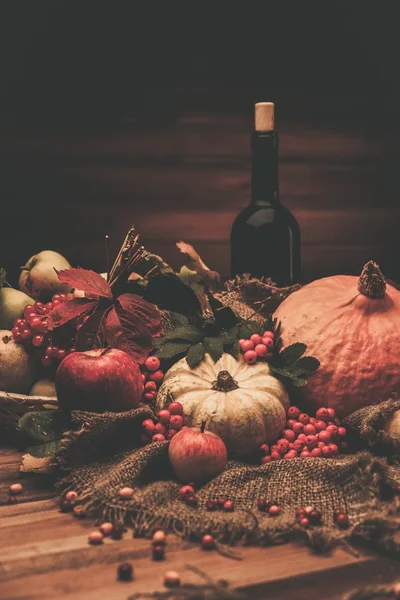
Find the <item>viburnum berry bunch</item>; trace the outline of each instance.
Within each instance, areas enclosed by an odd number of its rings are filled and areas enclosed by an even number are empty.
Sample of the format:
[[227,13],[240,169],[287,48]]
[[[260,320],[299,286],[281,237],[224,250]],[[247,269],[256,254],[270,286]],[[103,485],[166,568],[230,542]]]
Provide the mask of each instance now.
[[149,356],[146,360],[142,367],[142,378],[144,387],[143,400],[145,403],[152,404],[155,402],[158,390],[162,383],[164,378],[164,374],[160,367],[160,360],[155,356]]
[[264,444],[260,445],[261,464],[282,459],[290,460],[299,457],[304,458],[317,457],[330,458],[338,455],[340,451],[345,451],[347,447],[346,436],[346,428],[342,426],[340,420],[336,417],[334,409],[324,407],[317,410],[315,418],[310,416],[295,406],[290,406],[287,411],[287,417],[286,428],[283,432],[282,437],[270,446]]
[[157,416],[157,419],[145,419],[142,424],[143,431],[142,436],[142,441],[146,444],[152,442],[169,440],[184,427],[183,410],[182,404],[178,402],[173,402],[169,404],[168,409],[160,410]]
[[32,305],[27,305],[24,310],[23,318],[17,319],[14,323],[12,330],[13,337],[16,343],[23,344],[25,348],[28,352],[34,352],[36,358],[46,367],[57,366],[66,355],[74,351],[75,335],[84,322],[85,317],[78,317],[70,322],[65,326],[56,331],[49,331],[47,317],[53,309],[71,299],[71,294],[55,294],[50,302],[44,303],[40,302],[36,302]]
[[261,334],[255,333],[248,339],[240,339],[239,344],[240,350],[243,355],[245,361],[250,365],[254,364],[259,360],[269,361],[273,356],[273,351],[275,335],[272,331],[263,331]]

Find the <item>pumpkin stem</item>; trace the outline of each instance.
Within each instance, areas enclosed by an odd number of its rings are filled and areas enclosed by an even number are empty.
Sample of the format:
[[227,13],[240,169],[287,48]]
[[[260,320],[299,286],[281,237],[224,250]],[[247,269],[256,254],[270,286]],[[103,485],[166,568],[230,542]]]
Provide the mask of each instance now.
[[224,370],[219,372],[217,376],[217,380],[213,382],[212,389],[218,391],[228,392],[235,389],[240,388],[236,382],[228,371]]
[[386,281],[378,265],[374,261],[370,261],[365,264],[358,282],[358,289],[360,293],[372,298],[379,298],[384,296],[386,288]]

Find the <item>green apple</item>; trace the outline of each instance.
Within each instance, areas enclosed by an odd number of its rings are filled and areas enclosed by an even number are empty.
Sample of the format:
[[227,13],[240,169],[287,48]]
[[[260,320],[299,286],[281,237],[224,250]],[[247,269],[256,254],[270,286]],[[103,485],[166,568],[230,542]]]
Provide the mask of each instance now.
[[71,266],[67,260],[59,253],[49,250],[45,250],[31,257],[21,271],[19,282],[19,289],[30,295],[37,300],[46,302],[51,300],[52,296],[57,293],[66,293],[70,291],[71,287],[67,284],[63,284],[59,279],[55,270],[61,270],[70,268]]
[[25,350],[23,345],[16,343],[13,339],[11,330],[0,330],[0,390],[3,391],[25,394],[29,391],[35,379],[34,359]]
[[52,398],[56,397],[55,382],[48,378],[44,378],[39,380],[34,384],[29,393],[30,396],[39,396],[52,397]]
[[12,329],[15,320],[23,317],[23,314],[25,306],[34,304],[34,300],[23,292],[10,287],[3,287],[0,291],[0,329]]

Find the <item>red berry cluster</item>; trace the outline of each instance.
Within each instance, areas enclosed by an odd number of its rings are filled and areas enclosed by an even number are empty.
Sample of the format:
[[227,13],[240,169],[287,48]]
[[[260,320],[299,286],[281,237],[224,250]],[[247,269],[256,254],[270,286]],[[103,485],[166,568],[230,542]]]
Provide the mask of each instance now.
[[250,339],[239,339],[239,346],[241,351],[244,356],[244,360],[250,365],[254,364],[259,360],[268,360],[272,358],[273,354],[272,350],[274,345],[274,340],[275,336],[273,332],[269,331],[265,331],[261,334],[255,334],[251,335]]
[[271,516],[277,516],[281,513],[281,509],[279,505],[274,501],[269,501],[261,497],[258,501],[258,509],[260,512],[264,512],[269,514]]
[[142,367],[142,377],[144,388],[143,401],[147,403],[154,403],[157,395],[157,392],[164,378],[164,374],[160,367],[160,360],[155,356],[149,356]]
[[183,410],[183,406],[178,402],[172,402],[167,409],[160,410],[158,414],[158,422],[152,419],[145,419],[142,423],[143,430],[142,439],[144,443],[169,440],[179,431],[184,427]]
[[[207,511],[213,511],[222,510],[226,512],[234,512],[234,501],[225,498],[217,499],[211,498],[206,501],[205,507]],[[197,506],[197,498],[193,484],[189,484],[181,487],[179,494],[182,501],[191,506]]]
[[305,506],[307,507],[298,509],[296,513],[296,517],[298,521],[300,526],[307,529],[312,525],[320,525],[322,521],[322,513],[317,509],[313,506]]
[[[34,350],[36,358],[38,358],[45,367],[56,365],[68,354],[74,350],[74,345],[76,333],[82,325],[86,317],[78,317],[56,332],[48,332],[47,316],[56,306],[68,300],[70,296],[66,294],[56,294],[52,297],[52,301],[47,303],[36,302],[32,305],[27,305],[24,310],[23,318],[15,320],[12,330],[13,338],[16,343],[24,344],[26,351]],[[54,341],[57,336],[58,342]]]
[[261,464],[281,459],[292,459],[299,456],[303,458],[316,457],[323,457],[328,458],[333,457],[347,448],[347,443],[344,439],[346,435],[346,430],[335,415],[334,408],[321,408],[317,410],[315,418],[303,413],[295,405],[288,408],[286,428],[281,438],[270,447],[266,444],[260,445],[260,451],[262,455]]

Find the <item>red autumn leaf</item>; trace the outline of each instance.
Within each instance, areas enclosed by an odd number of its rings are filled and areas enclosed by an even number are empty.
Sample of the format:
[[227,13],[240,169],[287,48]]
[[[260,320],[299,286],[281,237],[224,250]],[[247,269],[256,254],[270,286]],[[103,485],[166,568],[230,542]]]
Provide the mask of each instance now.
[[144,321],[133,312],[125,309],[122,305],[119,298],[117,298],[113,307],[108,313],[106,319],[106,344],[124,351],[140,364],[145,361],[152,347],[152,334],[149,328]]
[[56,270],[58,277],[60,281],[71,286],[73,288],[84,291],[87,298],[98,298],[100,297],[112,300],[112,292],[110,287],[106,280],[99,274],[93,271],[80,268],[69,268],[69,269],[58,271]]
[[86,298],[75,298],[59,304],[47,315],[48,330],[51,331],[63,325],[69,321],[77,317],[82,316],[87,313],[96,308],[98,303],[97,300],[90,300]]
[[75,346],[77,351],[84,351],[95,348],[104,347],[106,344],[106,318],[108,313],[111,309],[111,307],[106,309],[100,309],[96,310],[90,315],[79,329],[75,339]]
[[119,295],[118,301],[123,310],[127,312],[135,315],[136,319],[140,319],[149,329],[153,337],[154,337],[160,334],[162,324],[161,315],[158,309],[152,304],[137,295],[129,293]]

